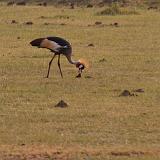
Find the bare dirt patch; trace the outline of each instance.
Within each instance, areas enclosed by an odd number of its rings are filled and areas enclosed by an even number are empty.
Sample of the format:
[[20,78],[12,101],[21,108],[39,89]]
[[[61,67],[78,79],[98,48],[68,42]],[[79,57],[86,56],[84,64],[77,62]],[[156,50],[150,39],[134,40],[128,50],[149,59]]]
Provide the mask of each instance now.
[[66,147],[49,146],[45,145],[33,146],[26,146],[28,145],[22,146],[10,146],[2,145],[4,146],[0,146],[0,157],[4,160],[20,160],[24,159],[29,160],[42,160],[57,159],[64,160],[71,159],[71,160],[78,156],[83,157],[87,156],[92,157],[100,157],[100,156],[104,157],[108,155],[113,156],[119,157],[123,156],[128,157],[141,156],[160,156],[160,149],[154,148],[146,149],[142,148],[137,149],[133,148],[121,148],[116,147],[110,148],[106,148],[101,147],[93,148],[88,147],[86,148],[78,146]]

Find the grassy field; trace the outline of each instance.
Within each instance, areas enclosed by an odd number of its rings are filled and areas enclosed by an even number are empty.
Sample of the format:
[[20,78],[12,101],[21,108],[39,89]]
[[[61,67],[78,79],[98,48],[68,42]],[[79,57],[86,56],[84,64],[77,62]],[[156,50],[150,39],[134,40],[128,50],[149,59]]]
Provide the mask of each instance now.
[[[7,7],[4,3],[0,7],[0,98],[0,159],[4,160],[19,160],[23,159],[36,160],[54,160],[52,159],[87,160],[158,160],[160,156],[160,62],[160,12],[156,11],[138,10],[139,14],[134,15],[108,16],[100,16],[95,13],[102,11],[102,8],[77,8],[73,10],[66,8],[55,8],[51,6],[46,7],[34,6],[19,6]],[[85,70],[81,79],[76,79],[77,70],[73,65],[69,64],[64,56],[60,59],[64,76],[64,79],[61,79],[57,65],[57,59],[55,59],[52,65],[49,79],[44,78],[47,73],[48,63],[52,57],[48,50],[31,47],[28,43],[33,39],[47,36],[60,36],[70,41],[73,47],[73,59],[77,60],[81,58],[87,59],[90,64],[90,68]],[[118,97],[123,90],[132,91],[138,89],[143,89],[145,93],[134,93],[139,96]],[[60,100],[64,100],[70,106],[66,108],[56,108],[54,107]],[[29,21],[34,23],[31,25],[25,25]],[[87,45],[91,43],[95,45],[92,48]],[[99,25],[94,25],[98,21],[103,23]],[[11,23],[14,19],[17,23]],[[118,27],[112,24],[118,23]]]

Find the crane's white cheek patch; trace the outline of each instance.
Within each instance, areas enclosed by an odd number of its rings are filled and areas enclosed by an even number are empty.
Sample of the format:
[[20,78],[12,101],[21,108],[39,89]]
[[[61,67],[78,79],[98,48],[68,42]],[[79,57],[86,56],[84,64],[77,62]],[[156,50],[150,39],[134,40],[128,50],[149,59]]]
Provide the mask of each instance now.
[[80,69],[84,67],[83,66],[82,63],[79,67]]
[[45,39],[41,42],[40,47],[54,50],[58,50],[56,49],[60,47],[60,45],[59,45],[55,42],[51,41],[47,39]]

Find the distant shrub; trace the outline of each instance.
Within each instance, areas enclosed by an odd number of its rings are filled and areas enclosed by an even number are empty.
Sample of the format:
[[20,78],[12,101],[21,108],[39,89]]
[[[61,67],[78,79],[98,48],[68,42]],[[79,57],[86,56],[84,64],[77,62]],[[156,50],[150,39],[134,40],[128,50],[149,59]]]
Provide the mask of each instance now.
[[124,9],[120,8],[121,7],[117,4],[119,3],[112,3],[112,5],[108,7],[104,10],[100,12],[96,13],[99,15],[127,15],[136,14],[140,14],[134,9],[130,9],[122,8]]

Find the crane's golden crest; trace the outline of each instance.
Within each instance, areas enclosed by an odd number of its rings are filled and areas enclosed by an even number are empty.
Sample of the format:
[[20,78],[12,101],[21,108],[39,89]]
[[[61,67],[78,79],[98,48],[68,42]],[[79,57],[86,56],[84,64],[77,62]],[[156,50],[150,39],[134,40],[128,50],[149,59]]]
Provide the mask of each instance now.
[[40,47],[45,48],[46,48],[50,49],[55,50],[59,47],[61,47],[55,42],[51,41],[47,39],[45,39],[41,42]]
[[89,68],[89,64],[86,60],[81,58],[81,59],[78,60],[79,62],[85,66],[85,68]]

